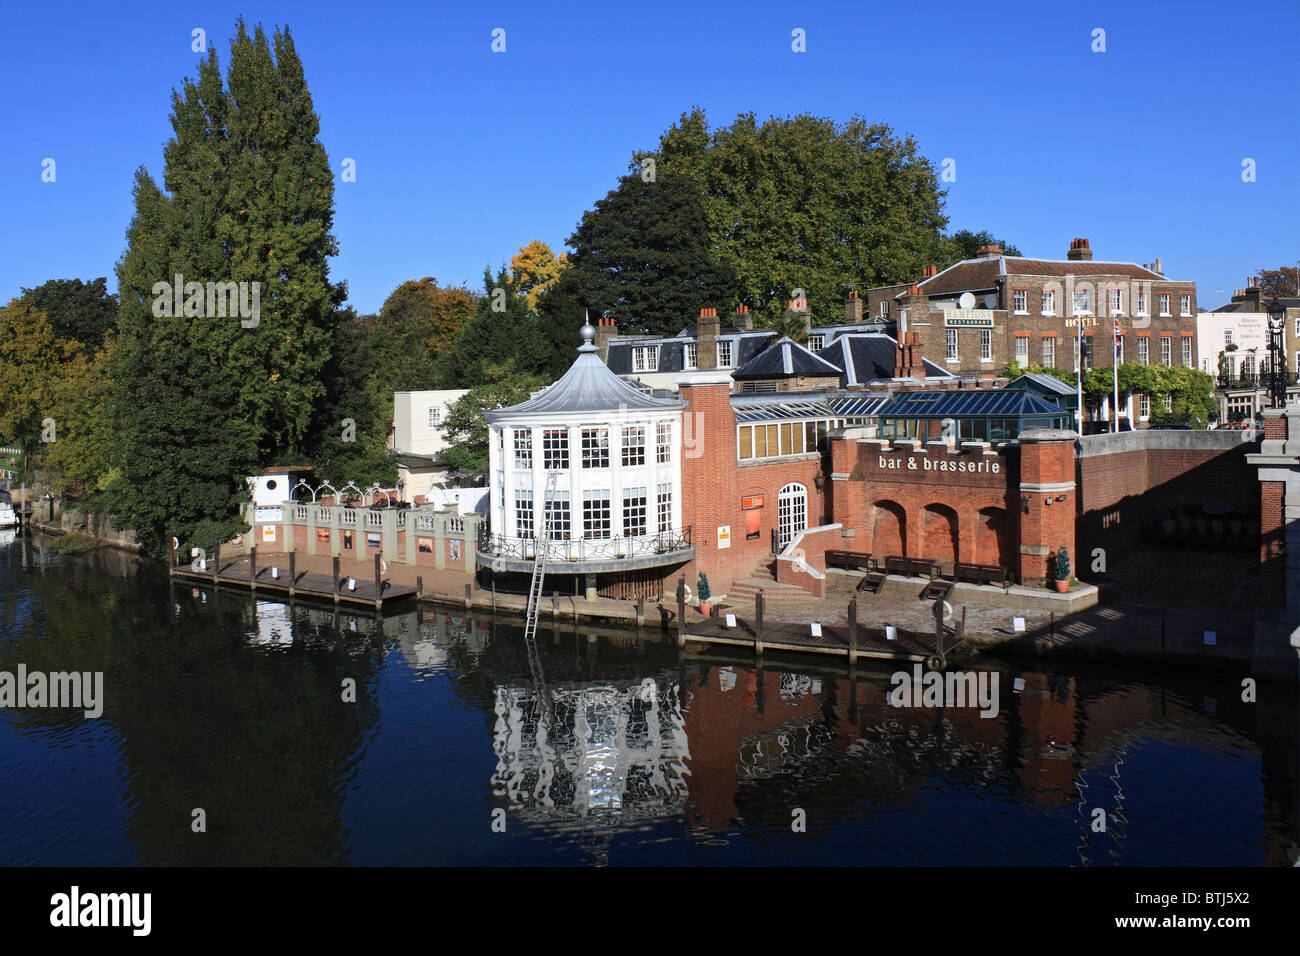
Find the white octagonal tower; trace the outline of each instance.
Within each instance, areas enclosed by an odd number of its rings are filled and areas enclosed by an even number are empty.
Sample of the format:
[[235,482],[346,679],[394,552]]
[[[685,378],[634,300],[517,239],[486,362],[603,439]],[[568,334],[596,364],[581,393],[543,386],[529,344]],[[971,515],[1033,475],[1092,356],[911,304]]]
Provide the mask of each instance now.
[[[682,401],[649,395],[616,376],[600,359],[591,324],[584,324],[577,360],[559,380],[522,404],[484,412],[490,431],[490,535],[480,550],[479,564],[496,572],[530,572],[549,511],[550,533],[545,552],[547,575],[582,574],[589,597],[600,586],[596,576],[637,571],[643,595],[652,583],[694,558],[689,529],[682,527],[681,474]],[[548,492],[548,478],[556,477]]]

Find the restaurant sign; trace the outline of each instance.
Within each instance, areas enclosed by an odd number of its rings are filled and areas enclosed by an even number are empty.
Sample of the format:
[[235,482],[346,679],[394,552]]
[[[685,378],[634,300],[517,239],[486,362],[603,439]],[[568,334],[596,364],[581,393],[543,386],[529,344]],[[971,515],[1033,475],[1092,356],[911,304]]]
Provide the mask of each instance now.
[[994,328],[993,310],[977,309],[949,309],[944,311],[944,327],[949,328]]

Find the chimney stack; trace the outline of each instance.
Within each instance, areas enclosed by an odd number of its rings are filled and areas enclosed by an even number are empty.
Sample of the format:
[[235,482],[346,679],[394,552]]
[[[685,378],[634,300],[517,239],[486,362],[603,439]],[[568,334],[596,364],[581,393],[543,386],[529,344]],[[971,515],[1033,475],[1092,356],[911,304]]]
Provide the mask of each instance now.
[[1094,257],[1087,238],[1076,238],[1072,240],[1069,250],[1067,253],[1067,259],[1071,261],[1090,261]]
[[856,290],[850,292],[845,302],[846,324],[858,324],[862,322],[863,318],[863,303]]
[[1003,250],[1001,246],[996,244],[988,244],[980,247],[978,251],[977,258],[995,258],[1003,255]]
[[717,351],[716,344],[720,326],[716,308],[701,308],[697,326],[697,368],[703,370],[716,368],[717,360]]
[[607,360],[608,347],[610,340],[618,333],[614,318],[599,317],[596,325],[594,342],[598,349],[600,358],[603,363]]
[[793,314],[797,315],[802,319],[805,335],[805,341],[807,334],[811,328],[811,315],[808,309],[806,298],[788,300],[787,315]]
[[926,376],[921,347],[919,333],[911,332],[901,334],[897,350],[896,364],[893,378],[900,379],[912,378],[922,382]]
[[753,331],[753,321],[747,305],[740,304],[736,307],[733,319],[733,325],[737,330],[744,331]]
[[1250,310],[1257,312],[1262,311],[1261,304],[1261,288],[1258,284],[1258,278],[1254,276],[1248,277],[1247,286],[1243,293],[1243,300],[1254,307]]
[[1165,274],[1163,273],[1162,258],[1157,256],[1155,263],[1154,271],[1159,274],[1163,276]]
[[[923,272],[923,278],[926,279],[936,276],[938,272],[937,265],[933,264],[929,264],[924,267]],[[998,248],[1000,253],[1000,247],[987,247],[990,248]]]

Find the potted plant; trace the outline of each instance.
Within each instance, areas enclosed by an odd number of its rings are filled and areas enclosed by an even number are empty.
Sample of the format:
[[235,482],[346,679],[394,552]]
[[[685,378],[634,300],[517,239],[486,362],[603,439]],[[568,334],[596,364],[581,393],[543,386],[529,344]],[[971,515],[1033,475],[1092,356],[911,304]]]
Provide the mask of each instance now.
[[710,614],[712,606],[711,598],[711,592],[707,576],[704,572],[700,572],[697,586],[697,590],[699,605],[699,610],[706,616]]
[[1071,572],[1070,560],[1067,549],[1062,545],[1050,561],[1051,578],[1056,591],[1063,594],[1068,591]]

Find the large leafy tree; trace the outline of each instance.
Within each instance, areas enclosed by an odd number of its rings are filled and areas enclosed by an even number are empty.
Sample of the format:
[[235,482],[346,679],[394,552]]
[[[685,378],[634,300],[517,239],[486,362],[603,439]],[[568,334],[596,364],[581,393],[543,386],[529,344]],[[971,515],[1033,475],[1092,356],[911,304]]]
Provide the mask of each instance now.
[[55,279],[47,281],[33,289],[23,289],[21,299],[26,304],[46,314],[51,324],[53,333],[57,338],[74,340],[85,346],[88,355],[104,342],[106,336],[114,332],[116,327],[118,304],[117,297],[107,292],[105,276],[87,282],[77,279]]
[[635,173],[624,177],[617,187],[585,214],[568,243],[573,251],[556,287],[562,287],[569,301],[591,311],[592,318],[602,315],[614,318],[619,330],[668,336],[693,323],[701,307],[726,308],[735,301],[740,290],[734,270],[714,254],[701,186],[687,175],[659,171],[652,180]]
[[[236,509],[247,496],[242,477],[259,466],[307,454],[314,404],[322,397],[336,314],[346,290],[329,282],[326,258],[338,251],[332,234],[333,181],[301,65],[288,30],[277,31],[271,43],[259,27],[250,35],[241,20],[232,41],[227,81],[224,85],[214,49],[172,98],[172,139],[165,145],[163,189],[142,169],[136,174],[134,217],[128,231],[128,247],[117,267],[121,300],[113,408],[121,480],[113,485],[114,508],[147,547],[161,551],[169,529],[206,545],[243,527]],[[239,282],[260,291],[259,310],[234,317],[208,314],[204,307],[167,310],[154,290],[179,274],[185,283]]]
[[510,260],[510,271],[517,283],[518,292],[524,296],[527,308],[532,315],[537,313],[539,296],[555,285],[568,264],[567,255],[562,252],[557,256],[546,243],[534,239],[519,250]]
[[494,276],[489,268],[484,271],[484,294],[478,298],[473,316],[464,325],[452,351],[441,356],[438,365],[438,379],[448,388],[471,388],[501,378],[500,368],[508,368],[525,375],[535,375],[550,367],[553,347],[543,334],[543,325],[529,310],[518,279],[502,266]]
[[[61,370],[79,350],[77,342],[58,338],[47,315],[19,298],[0,308],[0,402],[0,445],[16,446],[29,453],[40,450],[45,419],[54,418],[54,394]],[[55,417],[55,437],[58,432],[58,421]]]
[[1259,283],[1262,295],[1266,297],[1292,297],[1300,295],[1300,266],[1282,266],[1277,269],[1259,269]]
[[709,245],[718,259],[739,277],[732,294],[769,322],[777,320],[795,289],[803,289],[816,321],[840,316],[844,296],[851,288],[885,284],[916,276],[932,256],[947,220],[942,211],[943,196],[932,164],[919,154],[912,138],[898,139],[890,128],[855,117],[845,124],[807,114],[758,122],[752,113],[739,115],[729,127],[710,129],[703,109],[688,112],[661,137],[658,151],[634,154],[634,169],[652,159],[657,177],[678,175],[701,185]]

